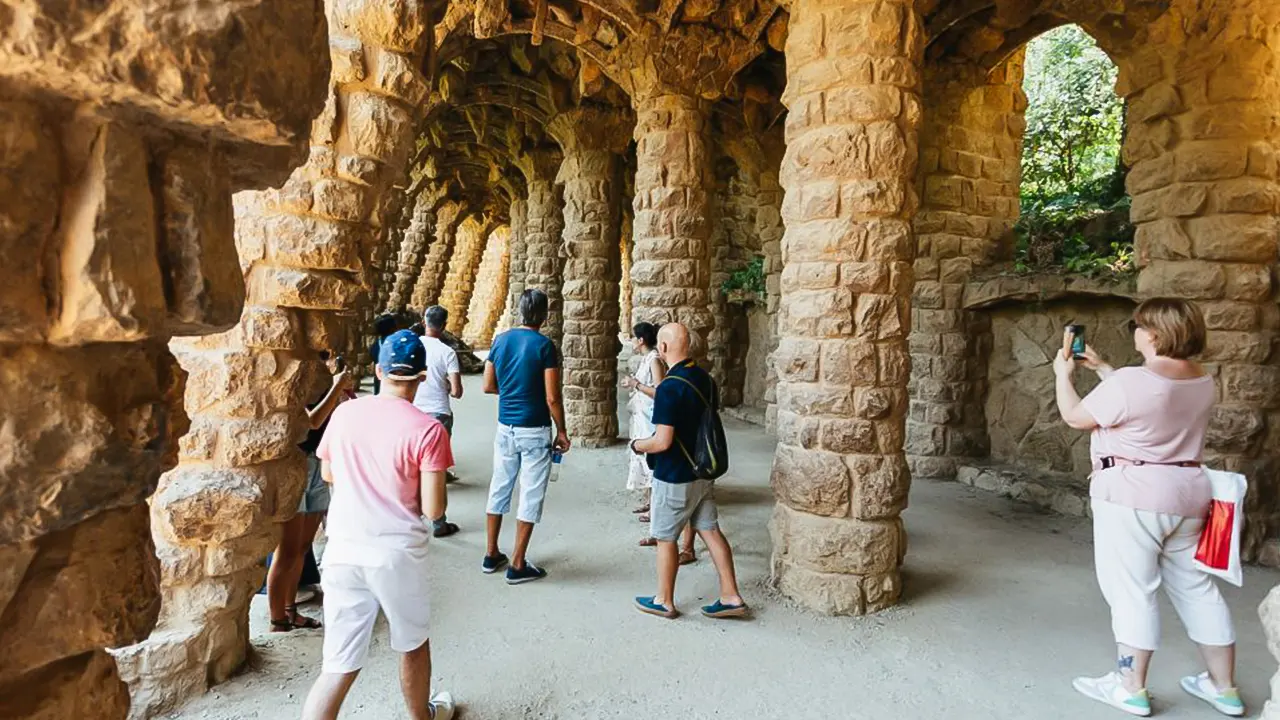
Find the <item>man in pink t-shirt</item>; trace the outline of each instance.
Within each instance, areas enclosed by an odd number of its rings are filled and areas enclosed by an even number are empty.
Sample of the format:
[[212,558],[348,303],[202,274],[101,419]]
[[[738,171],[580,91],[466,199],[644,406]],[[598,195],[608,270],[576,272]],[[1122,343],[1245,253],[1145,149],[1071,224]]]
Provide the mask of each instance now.
[[334,720],[366,657],[379,609],[388,617],[391,647],[402,654],[400,677],[409,713],[414,720],[451,720],[455,706],[449,693],[430,694],[429,604],[426,553],[431,531],[429,517],[441,517],[446,510],[445,472],[453,463],[449,438],[443,425],[411,404],[426,369],[424,346],[415,334],[407,330],[390,335],[381,345],[376,372],[381,382],[379,394],[344,403],[334,413],[317,452],[325,481],[333,485],[322,574],[325,626],[322,673],[310,692],[303,710],[303,720]]

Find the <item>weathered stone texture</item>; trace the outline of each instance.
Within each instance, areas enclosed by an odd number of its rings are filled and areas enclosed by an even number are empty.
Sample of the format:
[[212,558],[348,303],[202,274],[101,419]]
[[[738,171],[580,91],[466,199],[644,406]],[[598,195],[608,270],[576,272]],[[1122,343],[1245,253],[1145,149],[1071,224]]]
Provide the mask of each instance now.
[[331,67],[328,102],[312,123],[310,157],[278,189],[235,196],[235,239],[248,296],[239,325],[220,335],[174,342],[173,348],[189,377],[185,404],[193,417],[191,432],[183,439],[179,466],[164,476],[151,507],[164,603],[158,628],[145,643],[117,651],[122,676],[131,684],[134,718],[148,717],[230,676],[248,657],[248,603],[264,577],[260,559],[277,543],[278,524],[292,516],[305,481],[305,462],[295,445],[305,433],[304,404],[324,388],[325,374],[314,353],[321,349],[350,351],[353,321],[369,310],[387,252],[387,224],[397,213],[400,194],[389,188],[402,174],[427,82],[419,71],[428,7],[410,0],[378,4],[338,0],[329,7]]
[[561,139],[564,156],[556,181],[563,185],[563,309],[564,399],[568,434],[582,447],[604,447],[615,443],[618,438],[616,360],[618,349],[618,296],[620,277],[619,237],[621,194],[619,171],[630,124],[629,118],[580,109],[561,114],[552,123],[552,132]]
[[713,187],[709,139],[709,103],[698,98],[678,95],[663,95],[635,100],[637,156],[634,200],[634,243],[630,274],[632,293],[632,322],[648,321],[659,325],[671,322],[682,322],[693,334],[695,356],[705,357],[714,319],[708,310],[712,224],[711,191]]
[[398,252],[395,268],[394,286],[389,296],[386,308],[390,310],[402,310],[407,308],[411,300],[415,284],[421,275],[429,240],[434,236],[436,225],[436,198],[423,192],[416,200]]
[[490,234],[476,275],[475,288],[468,312],[468,321],[463,333],[463,340],[474,347],[481,348],[489,346],[505,309],[508,298],[509,247],[511,232],[509,226],[504,225],[497,228]]
[[[562,253],[561,236],[564,226],[562,212],[563,201],[561,188],[554,183],[554,172],[540,171],[529,179],[526,206],[524,245],[525,258],[524,267],[525,289],[536,288],[548,294],[550,312],[541,332],[560,347],[563,335],[563,306],[561,289],[564,258]],[[558,163],[546,161],[547,169],[558,168]],[[518,317],[518,303],[512,308]]]
[[518,301],[525,288],[527,269],[527,202],[525,198],[517,198],[510,204],[510,225],[508,273],[508,293],[502,316],[495,332],[499,333],[517,324]]
[[[778,375],[778,450],[771,479],[779,502],[771,527],[774,538],[773,581],[784,593],[817,610],[840,614],[871,612],[896,603],[901,587],[899,569],[906,544],[898,514],[905,505],[910,478],[902,450],[910,359],[907,346],[914,247],[910,220],[915,210],[916,133],[920,115],[917,65],[922,49],[921,23],[911,2],[840,2],[810,1],[793,4],[787,46],[787,148],[780,179],[786,193],[781,212],[785,221],[779,326],[782,339],[774,357]],[[909,72],[848,73],[841,68],[855,58],[872,67],[903,68]]]
[[468,323],[468,316],[471,299],[476,286],[476,278],[489,236],[496,223],[496,219],[472,215],[457,229],[455,247],[449,264],[439,303],[449,312],[448,331],[460,336]]
[[960,311],[965,284],[973,269],[1012,257],[1014,237],[1011,230],[1020,212],[1018,190],[1026,98],[1022,90],[1022,51],[991,71],[972,63],[939,63],[928,66],[924,74],[925,118],[921,133],[920,170],[923,186],[922,206],[914,221],[917,247],[913,301],[911,411],[908,423],[908,456],[914,473],[921,476],[953,478],[958,458],[986,456],[988,442],[983,414],[987,353],[991,346],[991,324],[986,314]]
[[410,309],[420,313],[427,307],[438,303],[443,289],[448,268],[454,250],[458,228],[467,216],[466,205],[455,202],[449,202],[442,206],[436,213],[434,237],[428,241],[426,253],[410,299]]
[[160,610],[160,581],[146,504],[162,472],[174,465],[188,420],[181,401],[185,376],[166,347],[170,335],[218,333],[235,324],[247,291],[232,239],[232,191],[279,181],[300,158],[310,120],[324,102],[325,28],[319,5],[287,1],[175,9],[162,3],[120,2],[106,6],[44,2],[0,12],[0,129],[0,264],[7,273],[0,295],[0,459],[0,714],[6,718],[125,718],[130,702],[114,661],[103,649],[138,642],[152,630]]

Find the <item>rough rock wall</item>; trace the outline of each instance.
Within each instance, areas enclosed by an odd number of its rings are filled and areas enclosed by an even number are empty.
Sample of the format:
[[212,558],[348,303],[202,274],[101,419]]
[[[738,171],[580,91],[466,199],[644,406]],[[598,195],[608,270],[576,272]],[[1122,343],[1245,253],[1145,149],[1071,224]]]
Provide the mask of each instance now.
[[[993,341],[987,364],[989,391],[984,405],[992,459],[1027,469],[1072,473],[1084,479],[1091,471],[1088,434],[1065,427],[1056,407],[1052,353],[1062,347],[1062,328],[1070,322],[1085,325],[1088,342],[1116,367],[1141,363],[1127,325],[1133,311],[1134,301],[1118,298],[1090,300],[1074,299],[1027,307],[1005,306],[988,312]],[[1083,395],[1098,383],[1092,372],[1078,375],[1077,387]]]
[[1022,50],[991,72],[973,63],[933,63],[924,72],[925,118],[921,133],[920,168],[923,204],[915,219],[917,249],[913,295],[911,406],[907,427],[907,453],[915,476],[953,478],[957,458],[986,456],[989,444],[983,410],[991,335],[988,315],[962,309],[963,288],[973,269],[1012,257],[1014,239],[1010,228],[1018,220],[1021,152],[1026,98],[1022,90],[1023,54]]
[[127,688],[106,649],[146,638],[160,611],[160,577],[146,500],[178,455],[178,439],[189,427],[181,402],[185,376],[165,345],[171,335],[220,332],[236,323],[246,293],[232,239],[232,192],[281,180],[304,155],[306,129],[324,100],[324,18],[313,2],[240,2],[233,8],[175,8],[149,1],[100,4],[28,3],[0,15],[0,264],[7,272],[0,296],[0,518],[0,718],[125,718],[129,707]]
[[900,568],[907,547],[901,514],[911,479],[902,450],[910,363],[906,337],[910,326],[911,262],[915,251],[910,222],[917,206],[915,188],[917,128],[921,117],[919,65],[924,43],[921,21],[911,0],[793,0],[786,48],[788,83],[783,99],[788,108],[786,153],[779,176],[785,191],[780,343],[774,357],[778,373],[778,443],[771,479],[777,502],[770,528],[773,539],[772,582],[786,595],[813,609],[834,614],[863,614],[895,604],[901,592]]
[[[159,627],[145,643],[125,650],[120,657],[122,675],[129,677],[138,719],[164,709],[228,677],[248,657],[248,603],[263,579],[262,557],[276,544],[279,523],[292,516],[305,481],[305,462],[296,445],[305,432],[304,404],[323,389],[324,373],[315,351],[344,349],[358,302],[373,287],[376,251],[394,198],[389,185],[403,177],[416,114],[429,89],[421,68],[428,20],[426,6],[409,0],[367,4],[336,0],[329,5],[329,99],[312,124],[309,161],[290,176],[281,189],[236,196],[236,242],[249,294],[239,326],[219,336],[174,345],[191,376],[186,399],[193,413],[192,430],[183,440],[179,466],[164,477],[152,501],[153,529],[162,568],[163,608]],[[319,52],[306,62],[323,64]]]
[[447,329],[460,337],[468,322],[468,313],[479,267],[494,221],[488,218],[474,215],[466,219],[458,228],[453,251],[438,302],[449,314]]
[[[564,260],[562,253],[563,207],[562,188],[554,183],[559,164],[559,156],[543,150],[528,183],[528,196],[526,204],[524,243],[524,289],[535,288],[548,294],[549,304],[548,318],[541,332],[560,347],[563,333],[562,272]],[[514,324],[519,324],[518,300],[513,306]]]
[[511,233],[509,225],[496,228],[490,235],[477,273],[476,288],[473,294],[468,312],[468,322],[463,334],[463,339],[474,348],[485,348],[489,346],[505,309],[508,297],[509,247]]
[[518,300],[525,287],[526,267],[527,201],[522,197],[511,202],[510,209],[511,220],[509,237],[507,298],[504,304],[502,315],[498,321],[495,333],[500,333],[512,327],[518,307]]
[[458,228],[468,214],[464,204],[456,202],[448,202],[437,211],[434,236],[429,240],[424,259],[410,299],[410,310],[421,313],[424,308],[438,303],[443,289],[449,263],[454,249]]

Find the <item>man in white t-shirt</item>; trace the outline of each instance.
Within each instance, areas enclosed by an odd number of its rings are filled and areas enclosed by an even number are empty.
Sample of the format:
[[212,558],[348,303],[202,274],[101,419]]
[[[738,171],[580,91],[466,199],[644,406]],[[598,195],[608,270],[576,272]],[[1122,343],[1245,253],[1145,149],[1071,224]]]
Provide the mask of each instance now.
[[[426,355],[426,376],[417,391],[413,401],[414,406],[438,420],[452,436],[453,420],[450,398],[461,399],[463,392],[460,369],[456,351],[441,340],[441,335],[447,326],[448,310],[435,304],[424,311],[424,334],[421,339]],[[449,522],[444,516],[432,520],[434,537],[446,537],[459,531],[457,525]],[[451,472],[447,474],[447,481],[452,482],[457,478]]]
[[431,653],[429,642],[430,574],[427,562],[429,527],[424,518],[444,512],[447,501],[443,471],[453,463],[449,436],[437,420],[416,410],[410,402],[426,370],[422,343],[414,333],[404,329],[383,341],[376,371],[381,382],[379,394],[345,402],[335,410],[317,450],[323,478],[332,485],[323,576],[325,630],[322,671],[304,704],[303,720],[336,720],[343,702],[364,665],[379,611],[388,618],[390,647],[401,654],[400,681],[412,720],[451,720],[455,707],[449,693],[430,693]]

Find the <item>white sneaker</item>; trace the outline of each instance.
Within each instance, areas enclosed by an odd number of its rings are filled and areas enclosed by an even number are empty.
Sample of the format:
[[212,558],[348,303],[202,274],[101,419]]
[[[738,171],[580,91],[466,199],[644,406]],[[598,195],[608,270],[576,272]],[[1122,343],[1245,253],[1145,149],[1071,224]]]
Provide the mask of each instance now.
[[1145,688],[1135,693],[1131,693],[1123,687],[1120,675],[1115,671],[1098,678],[1079,677],[1073,680],[1073,687],[1079,692],[1087,697],[1109,705],[1132,715],[1147,717],[1151,715],[1150,696]]
[[1215,685],[1207,672],[1203,672],[1198,675],[1181,678],[1181,686],[1188,693],[1203,700],[1215,708],[1220,713],[1231,716],[1242,716],[1246,710],[1236,688],[1230,688],[1219,690]]
[[455,703],[451,694],[441,690],[433,695],[430,702],[433,720],[452,720],[455,713]]

